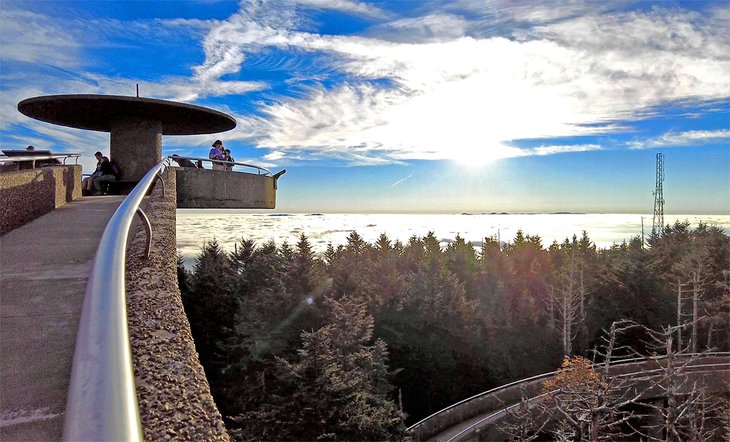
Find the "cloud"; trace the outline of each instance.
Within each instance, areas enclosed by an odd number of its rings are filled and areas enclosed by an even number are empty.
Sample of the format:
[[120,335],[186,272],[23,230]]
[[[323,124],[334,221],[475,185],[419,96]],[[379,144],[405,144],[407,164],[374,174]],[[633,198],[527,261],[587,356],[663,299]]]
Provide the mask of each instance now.
[[433,13],[424,16],[401,18],[377,27],[375,31],[378,33],[378,37],[385,40],[407,42],[415,43],[433,40],[449,40],[466,36],[468,31],[473,25],[463,17],[458,15],[439,13]]
[[[29,72],[17,69],[3,74],[0,130],[22,126],[29,135],[50,136],[47,128],[20,115],[14,107],[21,98],[51,93],[95,93],[133,95],[133,84],[138,82],[143,96],[204,104],[209,97],[220,109],[221,98],[267,90],[245,115],[232,99],[224,110],[237,118],[239,125],[225,137],[255,145],[269,161],[318,161],[332,159],[350,164],[384,164],[416,159],[492,159],[601,149],[596,145],[562,145],[560,138],[617,132],[666,103],[708,102],[730,96],[730,36],[726,31],[730,18],[730,7],[716,6],[699,12],[670,7],[624,11],[625,2],[590,3],[574,2],[536,6],[529,3],[471,1],[425,2],[398,16],[371,3],[345,0],[301,0],[292,2],[245,0],[228,20],[167,19],[134,21],[66,19],[3,9],[1,60],[29,64]],[[147,81],[88,72],[82,48],[141,43],[167,38],[199,38],[206,58],[191,69],[191,77],[179,75]],[[310,9],[333,10],[355,15],[373,25],[358,35],[317,35]],[[270,89],[275,81],[242,81],[236,76],[248,68],[286,72],[285,91]],[[208,146],[210,137],[165,138],[169,146]],[[528,149],[514,147],[527,139],[554,139],[551,145]],[[69,129],[60,129],[69,143],[86,140]]]
[[669,132],[659,137],[640,141],[635,141],[627,144],[633,149],[643,149],[665,147],[674,147],[695,146],[712,143],[730,143],[730,130],[695,130],[680,132]]
[[582,144],[580,145],[558,145],[542,146],[525,150],[526,155],[536,155],[541,156],[565,153],[582,152],[602,150],[604,149],[599,145],[593,144]]
[[278,151],[274,151],[267,153],[264,157],[265,160],[270,161],[276,161],[281,159],[285,157],[285,153]]
[[[404,43],[377,36],[331,36],[298,31],[293,10],[279,9],[262,20],[254,9],[242,11],[206,38],[206,62],[195,70],[200,78],[210,79],[241,70],[247,52],[255,53],[265,47],[330,55],[328,69],[344,74],[346,79],[304,89],[296,96],[281,96],[259,105],[264,121],[256,120],[255,144],[259,147],[314,157],[316,152],[361,160],[369,158],[378,165],[383,160],[464,158],[470,155],[495,158],[580,151],[574,147],[548,147],[529,152],[509,146],[513,140],[568,137],[616,132],[626,122],[646,117],[649,110],[659,105],[682,100],[713,100],[730,95],[729,37],[718,28],[719,12],[698,13],[671,9],[593,14],[580,2],[562,11],[534,10],[510,17],[537,24],[526,28],[521,39],[457,36],[474,30],[474,25],[490,26],[455,14],[427,13],[421,16],[394,20],[380,27],[400,30],[410,35]],[[457,25],[451,34],[446,30],[450,22]]]
[[73,28],[60,25],[52,17],[28,11],[0,8],[0,48],[0,60],[6,62],[11,61],[29,63],[44,63],[69,68],[74,68],[80,65],[79,54],[82,48],[81,33]]
[[360,2],[348,0],[295,0],[298,4],[314,8],[336,10],[353,14],[366,16],[374,18],[384,18],[388,15],[386,12],[370,3]]

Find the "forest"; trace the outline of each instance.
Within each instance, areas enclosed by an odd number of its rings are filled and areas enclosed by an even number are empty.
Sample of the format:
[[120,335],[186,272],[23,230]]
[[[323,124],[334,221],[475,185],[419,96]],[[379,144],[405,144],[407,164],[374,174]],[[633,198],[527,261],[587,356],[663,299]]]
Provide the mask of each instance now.
[[[675,346],[691,351],[730,351],[730,237],[716,226],[678,222],[649,237],[645,244],[640,238],[599,250],[586,233],[544,246],[540,237],[519,232],[507,243],[488,237],[477,247],[458,236],[443,248],[433,233],[401,243],[382,235],[372,244],[353,231],[345,244],[316,255],[304,234],[296,244],[255,243],[243,238],[231,252],[224,252],[216,240],[204,244],[191,271],[186,271],[179,256],[178,281],[197,348],[215,399],[232,437],[238,440],[403,440],[406,427],[449,405],[480,392],[524,377],[556,370],[568,361],[592,360],[606,330],[617,321],[630,321],[650,331],[688,323]],[[651,354],[643,338],[629,334],[627,338],[638,352]]]

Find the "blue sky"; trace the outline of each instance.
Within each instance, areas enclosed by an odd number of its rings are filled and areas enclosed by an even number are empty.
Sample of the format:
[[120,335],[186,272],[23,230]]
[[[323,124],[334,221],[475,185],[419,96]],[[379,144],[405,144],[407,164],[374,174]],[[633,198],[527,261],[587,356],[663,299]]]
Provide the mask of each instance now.
[[91,168],[94,150],[108,151],[108,134],[66,128],[32,120],[16,111],[18,101],[32,96],[67,93],[133,95],[139,83],[141,96],[188,102],[227,112],[239,122],[235,130],[216,135],[163,137],[163,153],[205,157],[213,139],[222,138],[238,161],[252,162],[275,170],[288,169],[279,186],[277,210],[312,212],[549,212],[554,211],[652,213],[656,153],[664,152],[666,176],[664,187],[667,213],[730,213],[730,4],[725,1],[658,2],[580,1],[541,2],[472,0],[359,2],[350,0],[239,1],[4,1],[0,2],[0,144],[5,148],[38,147],[85,154],[84,167]]

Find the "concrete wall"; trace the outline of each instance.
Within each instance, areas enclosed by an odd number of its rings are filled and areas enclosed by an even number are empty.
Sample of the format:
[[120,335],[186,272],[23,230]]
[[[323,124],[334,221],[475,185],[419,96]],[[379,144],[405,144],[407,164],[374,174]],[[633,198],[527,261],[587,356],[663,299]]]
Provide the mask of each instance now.
[[68,166],[57,166],[34,169],[0,173],[0,236],[33,220],[71,201],[81,197],[82,166],[78,165],[70,165]]
[[143,257],[147,236],[140,222],[128,248],[126,276],[128,320],[136,387],[145,440],[228,441],[229,438],[220,414],[211,395],[209,385],[199,360],[177,282],[175,173],[165,173],[165,196],[162,195],[162,186],[156,185],[143,207],[152,227],[151,253],[148,260]]
[[177,190],[178,198],[177,203],[179,208],[248,208],[271,209],[275,208],[276,198],[275,179],[268,176],[237,172],[190,168],[175,168],[177,179]]

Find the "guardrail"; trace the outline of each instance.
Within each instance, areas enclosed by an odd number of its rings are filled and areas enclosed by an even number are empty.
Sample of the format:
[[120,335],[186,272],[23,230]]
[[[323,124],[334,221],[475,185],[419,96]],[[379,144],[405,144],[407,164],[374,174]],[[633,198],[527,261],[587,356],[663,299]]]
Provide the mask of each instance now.
[[36,161],[63,160],[60,164],[65,165],[68,158],[75,158],[75,164],[78,164],[78,159],[81,154],[73,153],[69,153],[67,154],[34,155],[22,155],[14,156],[0,155],[0,162],[5,163],[16,163],[16,167],[21,163],[31,162],[32,168],[36,169]]
[[[490,397],[494,397],[517,386],[543,381],[553,378],[558,372],[554,371],[519,380],[477,394],[449,406],[432,414],[407,428],[407,432],[416,440],[425,440],[444,430],[488,411],[479,407],[483,401]],[[632,358],[623,359],[610,364],[608,368],[623,368],[630,365],[655,361],[659,362],[667,357],[660,356],[658,357]],[[679,357],[730,357],[730,353],[724,352],[710,352],[699,354],[680,354]],[[483,419],[458,433],[459,436],[484,421]],[[593,365],[594,369],[602,370],[606,367],[605,363],[598,363]],[[436,422],[441,418],[453,414],[453,423],[450,418],[445,422]],[[500,410],[493,410],[499,413],[506,407],[500,407]]]
[[170,159],[177,162],[177,160],[188,160],[194,163],[197,163],[196,167],[203,168],[199,165],[203,162],[208,162],[214,164],[221,164],[227,167],[231,167],[231,169],[235,166],[239,166],[256,169],[259,175],[263,171],[265,175],[272,175],[272,173],[269,169],[262,167],[246,163],[226,161],[220,160],[215,160],[208,158],[187,157],[179,156],[170,156]]
[[127,321],[126,302],[125,269],[127,240],[135,213],[141,218],[147,231],[147,255],[151,238],[151,229],[148,220],[140,208],[140,204],[151,185],[160,177],[169,160],[165,158],[151,169],[147,173],[120,205],[106,226],[95,257],[86,290],[76,342],[64,421],[63,440],[69,441],[92,440],[117,440],[142,441],[143,437],[135,388]]

